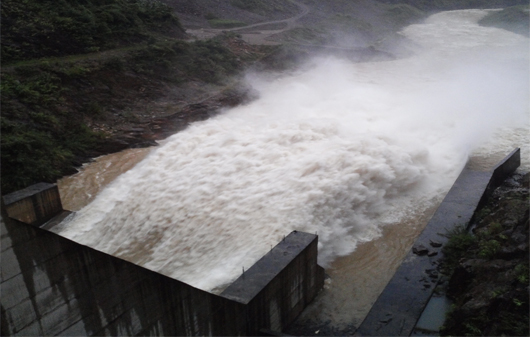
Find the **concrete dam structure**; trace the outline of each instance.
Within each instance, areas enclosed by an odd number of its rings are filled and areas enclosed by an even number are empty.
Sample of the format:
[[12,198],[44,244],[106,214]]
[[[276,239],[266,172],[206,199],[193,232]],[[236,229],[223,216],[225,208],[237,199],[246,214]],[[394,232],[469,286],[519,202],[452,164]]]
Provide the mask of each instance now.
[[300,232],[292,232],[242,275],[220,295],[209,293],[174,279],[67,239],[46,230],[62,219],[68,212],[63,212],[56,185],[42,183],[4,197],[2,203],[1,245],[2,253],[1,284],[1,335],[8,335],[257,335],[263,332],[279,332],[296,318],[324,285],[324,269],[317,264],[317,235]]
[[[219,295],[200,290],[185,283],[75,242],[48,231],[70,213],[63,210],[56,185],[41,183],[3,197],[1,234],[2,262],[1,277],[2,335],[254,335],[279,333],[296,318],[315,297],[324,284],[324,269],[317,264],[317,235],[293,231],[230,285]],[[438,272],[433,273],[442,258],[441,249],[448,239],[443,236],[444,230],[462,224],[469,224],[479,206],[496,187],[520,166],[520,149],[516,149],[490,171],[482,172],[464,169],[430,221],[356,332],[357,335],[412,335],[438,281]],[[426,254],[417,253],[419,248],[429,247]]]

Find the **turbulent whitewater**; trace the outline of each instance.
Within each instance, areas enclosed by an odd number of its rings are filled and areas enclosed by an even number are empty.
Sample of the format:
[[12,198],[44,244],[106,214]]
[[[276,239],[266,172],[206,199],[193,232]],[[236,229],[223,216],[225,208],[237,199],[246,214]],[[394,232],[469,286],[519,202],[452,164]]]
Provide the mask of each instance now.
[[[225,111],[217,117],[198,123],[171,137],[133,168],[120,176],[59,231],[61,235],[160,272],[209,291],[231,282],[293,229],[319,234],[319,262],[326,266],[336,257],[350,254],[358,244],[379,237],[384,226],[395,225],[428,207],[450,188],[469,156],[510,151],[514,145],[528,145],[528,39],[500,29],[479,27],[476,23],[486,12],[478,10],[437,13],[422,24],[407,27],[402,34],[414,42],[413,57],[394,61],[356,64],[330,57],[316,58],[295,73],[274,76],[248,75],[248,82],[259,94],[259,98],[249,104]],[[523,163],[529,168],[528,149],[523,147]],[[498,139],[494,145],[485,146],[491,139]]]

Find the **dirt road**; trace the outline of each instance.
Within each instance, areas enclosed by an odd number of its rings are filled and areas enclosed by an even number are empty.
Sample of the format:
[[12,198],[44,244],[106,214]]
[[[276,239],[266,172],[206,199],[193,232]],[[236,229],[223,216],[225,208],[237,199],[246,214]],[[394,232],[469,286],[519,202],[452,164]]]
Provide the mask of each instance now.
[[[290,1],[300,8],[301,12],[295,16],[287,19],[268,21],[236,28],[222,29],[203,28],[199,29],[190,29],[186,30],[186,33],[195,38],[201,40],[211,38],[223,32],[237,32],[241,35],[242,39],[248,43],[253,44],[272,45],[281,43],[269,39],[274,35],[293,28],[296,27],[296,21],[308,14],[310,11],[309,7],[304,4],[294,1]],[[267,26],[272,28],[267,29]]]

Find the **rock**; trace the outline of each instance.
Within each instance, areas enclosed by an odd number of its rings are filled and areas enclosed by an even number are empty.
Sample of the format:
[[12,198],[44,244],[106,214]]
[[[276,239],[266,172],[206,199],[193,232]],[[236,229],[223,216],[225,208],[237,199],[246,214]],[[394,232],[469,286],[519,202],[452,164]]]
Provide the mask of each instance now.
[[429,253],[429,249],[422,244],[418,244],[412,248],[413,253],[420,256],[426,255]]
[[476,312],[482,309],[487,307],[489,304],[489,300],[483,297],[476,297],[478,298],[473,298],[468,301],[463,305],[461,309],[462,311],[466,316],[471,315]]
[[437,270],[433,269],[428,269],[430,270],[426,270],[427,273],[431,279],[435,279],[438,278],[439,274]]
[[435,248],[441,247],[442,245],[442,243],[434,240],[430,240],[430,245]]
[[473,276],[473,272],[472,269],[462,265],[459,265],[455,270],[449,280],[447,287],[447,295],[451,298],[455,298],[459,296],[467,287],[471,281]]
[[522,185],[526,187],[528,187],[530,184],[530,172],[529,172],[525,174],[522,179]]

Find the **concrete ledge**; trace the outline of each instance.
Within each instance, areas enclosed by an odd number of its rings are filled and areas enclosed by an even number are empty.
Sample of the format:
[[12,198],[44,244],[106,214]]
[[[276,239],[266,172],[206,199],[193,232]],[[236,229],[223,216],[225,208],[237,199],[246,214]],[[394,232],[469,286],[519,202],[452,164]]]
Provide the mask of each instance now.
[[283,270],[314,241],[318,239],[316,235],[303,232],[294,231],[286,237],[246,271],[222,292],[221,296],[237,301],[243,304],[247,304],[253,299]]
[[58,214],[63,210],[59,192],[56,184],[42,183],[38,183],[22,190],[11,193],[3,197],[7,214],[11,218],[18,221],[36,226],[40,226]]
[[494,189],[509,175],[515,171],[520,163],[520,150],[516,149],[502,161],[491,172],[480,172],[464,169],[443,201],[388,284],[372,307],[370,311],[356,332],[356,336],[385,336],[410,335],[430,298],[439,279],[437,268],[442,258],[441,249],[448,240],[444,235],[450,230],[461,225],[467,226],[472,219],[477,208]]
[[294,231],[285,238],[228,287],[220,296],[244,305],[247,319],[247,330],[249,334],[254,335],[260,334],[263,329],[279,333],[299,315],[302,311],[315,297],[324,284],[324,269],[317,265],[317,253],[318,239],[317,235],[302,232]]
[[494,167],[492,174],[492,178],[487,188],[487,194],[493,193],[493,190],[500,186],[503,181],[520,166],[521,161],[520,156],[520,148],[517,148]]

